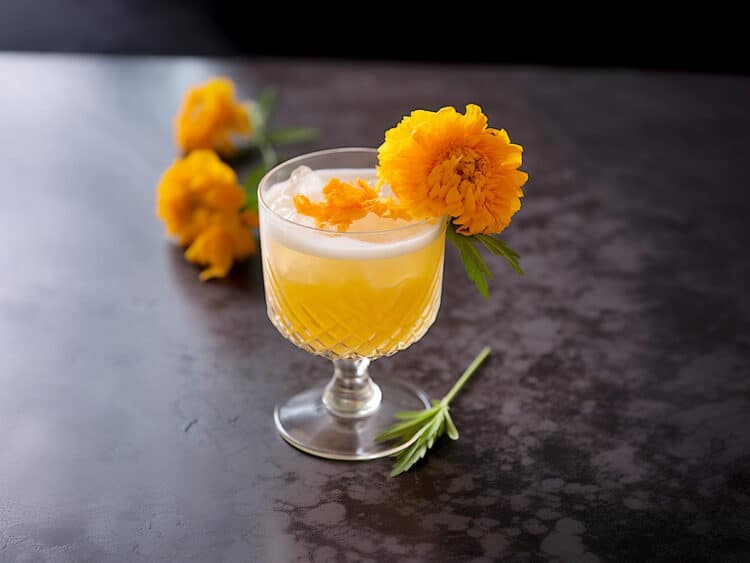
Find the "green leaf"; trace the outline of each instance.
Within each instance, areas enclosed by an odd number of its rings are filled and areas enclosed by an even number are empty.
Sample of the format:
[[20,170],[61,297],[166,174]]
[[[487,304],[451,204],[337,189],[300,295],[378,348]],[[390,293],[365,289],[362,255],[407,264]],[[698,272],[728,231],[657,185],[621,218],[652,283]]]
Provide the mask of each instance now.
[[391,440],[397,438],[407,441],[410,437],[414,435],[424,423],[424,418],[398,424],[397,424],[376,436],[375,441],[380,442]]
[[428,428],[425,425],[413,438],[414,442],[396,456],[396,462],[395,462],[391,472],[391,476],[395,476],[405,471],[418,460],[417,455],[422,445],[422,437]]
[[447,407],[441,411],[440,423],[436,431],[429,444],[430,449],[435,438],[441,438],[445,431],[446,421]]
[[394,418],[401,420],[411,420],[417,418],[423,418],[429,414],[430,409],[425,409],[418,411],[401,411],[394,414]]
[[425,455],[428,449],[432,448],[437,438],[441,436],[444,430],[446,422],[447,405],[443,404],[437,408],[428,409],[431,413],[430,417],[422,422],[422,426],[418,431],[414,433],[410,439],[416,437],[416,441],[408,448],[397,455],[397,461],[390,475],[395,476],[406,471],[420,459]]
[[494,254],[499,255],[508,256],[516,258],[520,258],[520,255],[502,240],[486,234],[477,234],[472,236],[481,242]]
[[256,211],[258,211],[258,186],[260,181],[267,172],[269,170],[264,163],[260,163],[251,170],[242,185],[246,196],[246,208]]
[[265,136],[258,136],[258,147],[260,151],[263,163],[268,171],[278,163],[278,158],[275,150],[272,144],[267,139]]
[[275,107],[277,95],[277,90],[273,87],[268,87],[262,90],[257,99],[257,106],[264,125],[268,122]]
[[457,248],[464,265],[465,270],[470,280],[474,282],[482,295],[485,299],[489,299],[489,294],[488,279],[493,279],[493,276],[480,253],[474,246],[475,240],[470,237],[458,234],[455,230],[455,228],[451,223],[447,230],[448,238],[453,245]]
[[318,129],[307,127],[289,127],[277,129],[268,133],[268,139],[273,144],[279,146],[306,142],[317,138],[318,134]]
[[455,425],[450,416],[448,408],[446,410],[445,415],[446,429],[448,437],[453,440],[458,440],[459,436],[458,430]]
[[403,422],[397,423],[377,436],[374,441],[378,442],[387,441],[398,437],[407,438],[403,441],[408,441],[419,429],[422,426],[438,412],[439,408],[432,408],[421,411],[421,414]]
[[417,455],[422,446],[420,442],[417,441],[405,451],[403,456],[397,459],[391,472],[391,476],[394,477],[408,470],[419,458]]
[[484,245],[492,254],[504,257],[514,271],[520,275],[525,275],[519,264],[520,255],[503,241],[489,235],[483,234],[476,234],[471,238],[474,238]]
[[[434,445],[435,440],[437,436],[437,433],[431,433],[428,437],[427,439],[426,448],[429,449]],[[441,424],[442,426],[442,421]]]
[[397,455],[397,461],[390,475],[395,476],[406,471],[424,456],[435,440],[436,435],[443,418],[442,409],[437,411],[435,415],[426,426],[422,428],[421,433],[412,445],[404,451]]

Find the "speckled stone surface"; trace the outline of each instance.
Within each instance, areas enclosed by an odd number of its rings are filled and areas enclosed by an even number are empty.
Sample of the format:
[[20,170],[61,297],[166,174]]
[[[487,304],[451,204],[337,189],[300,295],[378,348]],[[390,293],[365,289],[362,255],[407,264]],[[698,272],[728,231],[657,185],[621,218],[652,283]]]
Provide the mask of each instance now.
[[[750,301],[748,162],[750,142],[749,78],[656,73],[297,62],[20,56],[0,55],[1,234],[0,331],[0,560],[13,562],[152,561],[562,561],[749,561],[750,555]],[[379,143],[384,130],[412,108],[476,102],[525,149],[525,167],[531,174],[524,206],[506,237],[521,252],[527,275],[520,279],[498,262],[492,300],[485,303],[468,284],[452,251],[448,254],[443,306],[437,322],[422,342],[392,358],[374,363],[373,373],[397,373],[435,395],[441,395],[484,343],[496,352],[455,403],[454,418],[463,437],[457,442],[440,444],[416,470],[395,480],[387,478],[389,462],[347,463],[324,461],[298,453],[275,435],[271,413],[273,402],[295,387],[328,377],[329,366],[284,342],[266,318],[259,264],[254,260],[223,282],[202,284],[154,219],[154,184],[173,156],[170,121],[185,87],[215,74],[230,74],[246,96],[271,83],[282,88],[277,123],[319,126],[321,139],[298,150]]]

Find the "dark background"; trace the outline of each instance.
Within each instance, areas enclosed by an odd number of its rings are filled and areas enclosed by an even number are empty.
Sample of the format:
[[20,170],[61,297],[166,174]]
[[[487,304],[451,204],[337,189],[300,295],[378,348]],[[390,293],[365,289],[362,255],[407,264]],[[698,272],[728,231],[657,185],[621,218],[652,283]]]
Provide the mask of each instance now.
[[648,5],[605,3],[583,8],[567,5],[550,8],[540,3],[508,3],[492,7],[501,18],[474,4],[455,4],[450,10],[433,7],[419,10],[401,4],[397,11],[380,3],[359,3],[335,9],[322,2],[296,8],[286,3],[231,0],[1,0],[0,5],[0,50],[220,56],[245,55],[480,63],[535,64],[556,66],[621,67],[747,74],[748,66],[739,16],[725,9],[701,8],[701,13],[692,13],[685,7],[665,12]]
[[[732,563],[750,562],[750,300],[748,163],[750,78],[723,75],[747,71],[734,57],[748,53],[731,24],[745,19],[704,5],[700,23],[681,8],[662,21],[635,5],[601,4],[585,13],[550,14],[538,4],[498,5],[502,20],[490,18],[474,5],[457,5],[452,13],[391,13],[381,4],[352,6],[352,24],[322,28],[290,5],[220,2],[0,0],[0,50],[210,55],[217,58],[55,56],[0,53],[0,226],[4,268],[0,276],[0,562],[77,561],[402,561],[510,561]],[[439,319],[423,342],[378,363],[373,372],[401,374],[433,396],[442,396],[482,343],[493,346],[493,356],[457,399],[454,415],[462,440],[440,444],[414,472],[390,481],[387,461],[344,465],[302,455],[284,443],[274,429],[270,406],[297,386],[327,378],[329,367],[286,342],[267,320],[259,260],[250,260],[225,281],[203,284],[154,216],[154,184],[173,157],[172,119],[186,88],[216,75],[231,76],[244,96],[274,84],[281,92],[275,126],[306,125],[320,129],[320,139],[293,151],[378,144],[385,129],[413,108],[477,102],[525,148],[524,167],[532,178],[508,242],[523,254],[523,279],[497,265],[492,301],[486,302],[468,285],[455,252],[446,253],[446,281]],[[359,57],[405,61],[459,61],[497,64],[350,63]]]

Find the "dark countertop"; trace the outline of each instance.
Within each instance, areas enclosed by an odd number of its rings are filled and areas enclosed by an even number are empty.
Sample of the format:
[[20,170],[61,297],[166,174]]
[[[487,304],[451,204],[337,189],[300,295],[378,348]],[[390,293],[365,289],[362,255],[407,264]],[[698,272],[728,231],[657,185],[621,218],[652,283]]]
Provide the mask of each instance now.
[[[636,72],[296,62],[42,56],[0,54],[1,235],[0,331],[0,561],[540,561],[747,561],[750,557],[750,298],[748,162],[750,78]],[[424,340],[392,358],[376,362],[371,373],[397,372],[437,396],[443,393],[484,343],[496,349],[492,359],[458,398],[453,411],[462,439],[439,445],[417,469],[397,479],[388,479],[389,460],[347,464],[311,458],[287,446],[274,431],[271,405],[289,389],[329,376],[328,362],[292,348],[266,319],[259,263],[255,259],[223,282],[202,284],[153,216],[156,179],[175,156],[170,123],[185,87],[215,74],[229,74],[246,97],[273,83],[282,89],[276,123],[319,126],[321,139],[295,152],[335,146],[379,144],[384,130],[412,108],[476,102],[525,149],[525,168],[531,175],[523,208],[506,234],[523,256],[524,279],[497,262],[492,301],[485,303],[465,278],[453,251],[449,251],[441,315]]]

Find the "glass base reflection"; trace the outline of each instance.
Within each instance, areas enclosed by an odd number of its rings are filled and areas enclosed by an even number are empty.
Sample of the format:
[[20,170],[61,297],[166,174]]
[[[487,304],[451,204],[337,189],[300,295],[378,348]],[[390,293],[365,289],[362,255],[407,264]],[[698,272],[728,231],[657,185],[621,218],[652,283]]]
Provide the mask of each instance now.
[[383,378],[376,382],[383,395],[377,410],[361,418],[335,416],[324,403],[323,398],[327,386],[323,384],[297,393],[284,402],[276,406],[274,413],[275,424],[282,437],[295,448],[312,455],[330,459],[355,461],[375,459],[395,454],[406,446],[395,446],[391,443],[375,443],[375,437],[393,424],[395,413],[404,410],[418,410],[430,406],[427,394],[401,382]]

